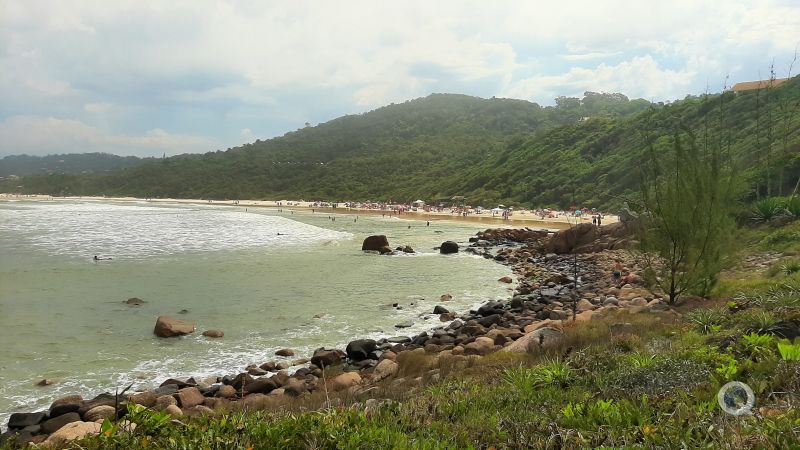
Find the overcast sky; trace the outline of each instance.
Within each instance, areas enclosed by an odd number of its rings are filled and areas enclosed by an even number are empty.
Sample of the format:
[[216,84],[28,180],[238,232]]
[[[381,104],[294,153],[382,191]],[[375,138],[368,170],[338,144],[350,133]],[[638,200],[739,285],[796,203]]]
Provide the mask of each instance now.
[[105,0],[89,1],[0,0],[0,157],[10,154],[40,154],[97,151],[140,156],[212,151],[282,134],[300,127],[437,92],[519,98],[547,105],[558,95],[581,95],[585,90],[617,92],[654,101],[681,99],[688,93],[719,92],[728,83],[768,77],[773,60],[779,77],[785,76],[800,38],[800,4],[797,0],[753,1],[707,0],[633,1],[444,1],[358,1],[330,0],[308,1]]

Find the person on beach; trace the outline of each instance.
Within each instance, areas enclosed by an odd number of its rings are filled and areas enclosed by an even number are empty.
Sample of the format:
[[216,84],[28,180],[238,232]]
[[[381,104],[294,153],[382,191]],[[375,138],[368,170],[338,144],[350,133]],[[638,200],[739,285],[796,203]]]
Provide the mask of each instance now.
[[622,271],[623,268],[620,260],[616,258],[614,265],[614,269],[612,275],[613,275],[613,279],[615,286],[619,287],[621,279]]
[[429,227],[430,225],[430,221],[427,221],[427,225],[425,225]]

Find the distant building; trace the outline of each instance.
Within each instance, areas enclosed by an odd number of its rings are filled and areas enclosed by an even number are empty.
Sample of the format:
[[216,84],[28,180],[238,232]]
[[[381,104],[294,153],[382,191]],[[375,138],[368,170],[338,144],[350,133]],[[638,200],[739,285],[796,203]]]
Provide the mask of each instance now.
[[737,93],[740,92],[760,89],[764,89],[770,87],[776,87],[788,81],[788,78],[783,78],[779,79],[752,81],[736,83],[730,90]]

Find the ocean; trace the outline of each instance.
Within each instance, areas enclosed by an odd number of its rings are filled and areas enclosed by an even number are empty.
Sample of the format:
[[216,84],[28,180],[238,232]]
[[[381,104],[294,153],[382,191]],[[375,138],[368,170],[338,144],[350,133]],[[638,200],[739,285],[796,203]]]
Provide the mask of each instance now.
[[[249,364],[283,359],[273,355],[278,348],[295,348],[298,357],[309,356],[318,346],[340,347],[354,338],[411,335],[441,324],[432,312],[442,294],[452,294],[453,300],[442,305],[461,313],[487,300],[508,299],[509,287],[496,279],[510,274],[509,268],[467,253],[443,256],[432,248],[449,239],[464,243],[480,226],[444,221],[427,222],[376,216],[358,216],[316,211],[201,205],[154,205],[146,202],[70,201],[0,201],[0,426],[4,427],[10,412],[44,409],[56,398],[72,394],[90,396],[130,385],[141,389],[155,386],[168,377],[199,377],[237,373]],[[196,322],[197,332],[181,338],[163,339],[153,336],[153,327],[159,314]],[[392,246],[410,245],[418,252],[413,255],[381,256],[360,251],[362,239],[371,234],[386,234]],[[200,336],[205,329],[224,330],[225,338],[215,339]],[[142,306],[130,306],[122,303],[131,296],[145,300]],[[411,320],[413,327],[399,330],[393,325]],[[42,379],[56,380],[51,386],[35,386]],[[94,255],[113,259],[94,262]]]

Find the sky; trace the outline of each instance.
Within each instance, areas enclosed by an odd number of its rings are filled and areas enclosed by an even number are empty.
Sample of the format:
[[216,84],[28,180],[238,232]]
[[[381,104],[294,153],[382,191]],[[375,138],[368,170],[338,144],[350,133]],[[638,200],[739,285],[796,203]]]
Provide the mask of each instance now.
[[727,0],[456,1],[340,0],[243,1],[179,0],[0,0],[0,155],[105,152],[123,155],[154,156],[222,150],[258,139],[265,139],[344,115],[362,113],[381,106],[441,92],[516,98],[550,106],[557,95],[581,96],[584,91],[616,92],[653,101],[670,101],[705,92],[718,92],[735,82],[767,78],[772,63],[779,78],[787,75],[800,39],[800,0],[731,1]]

